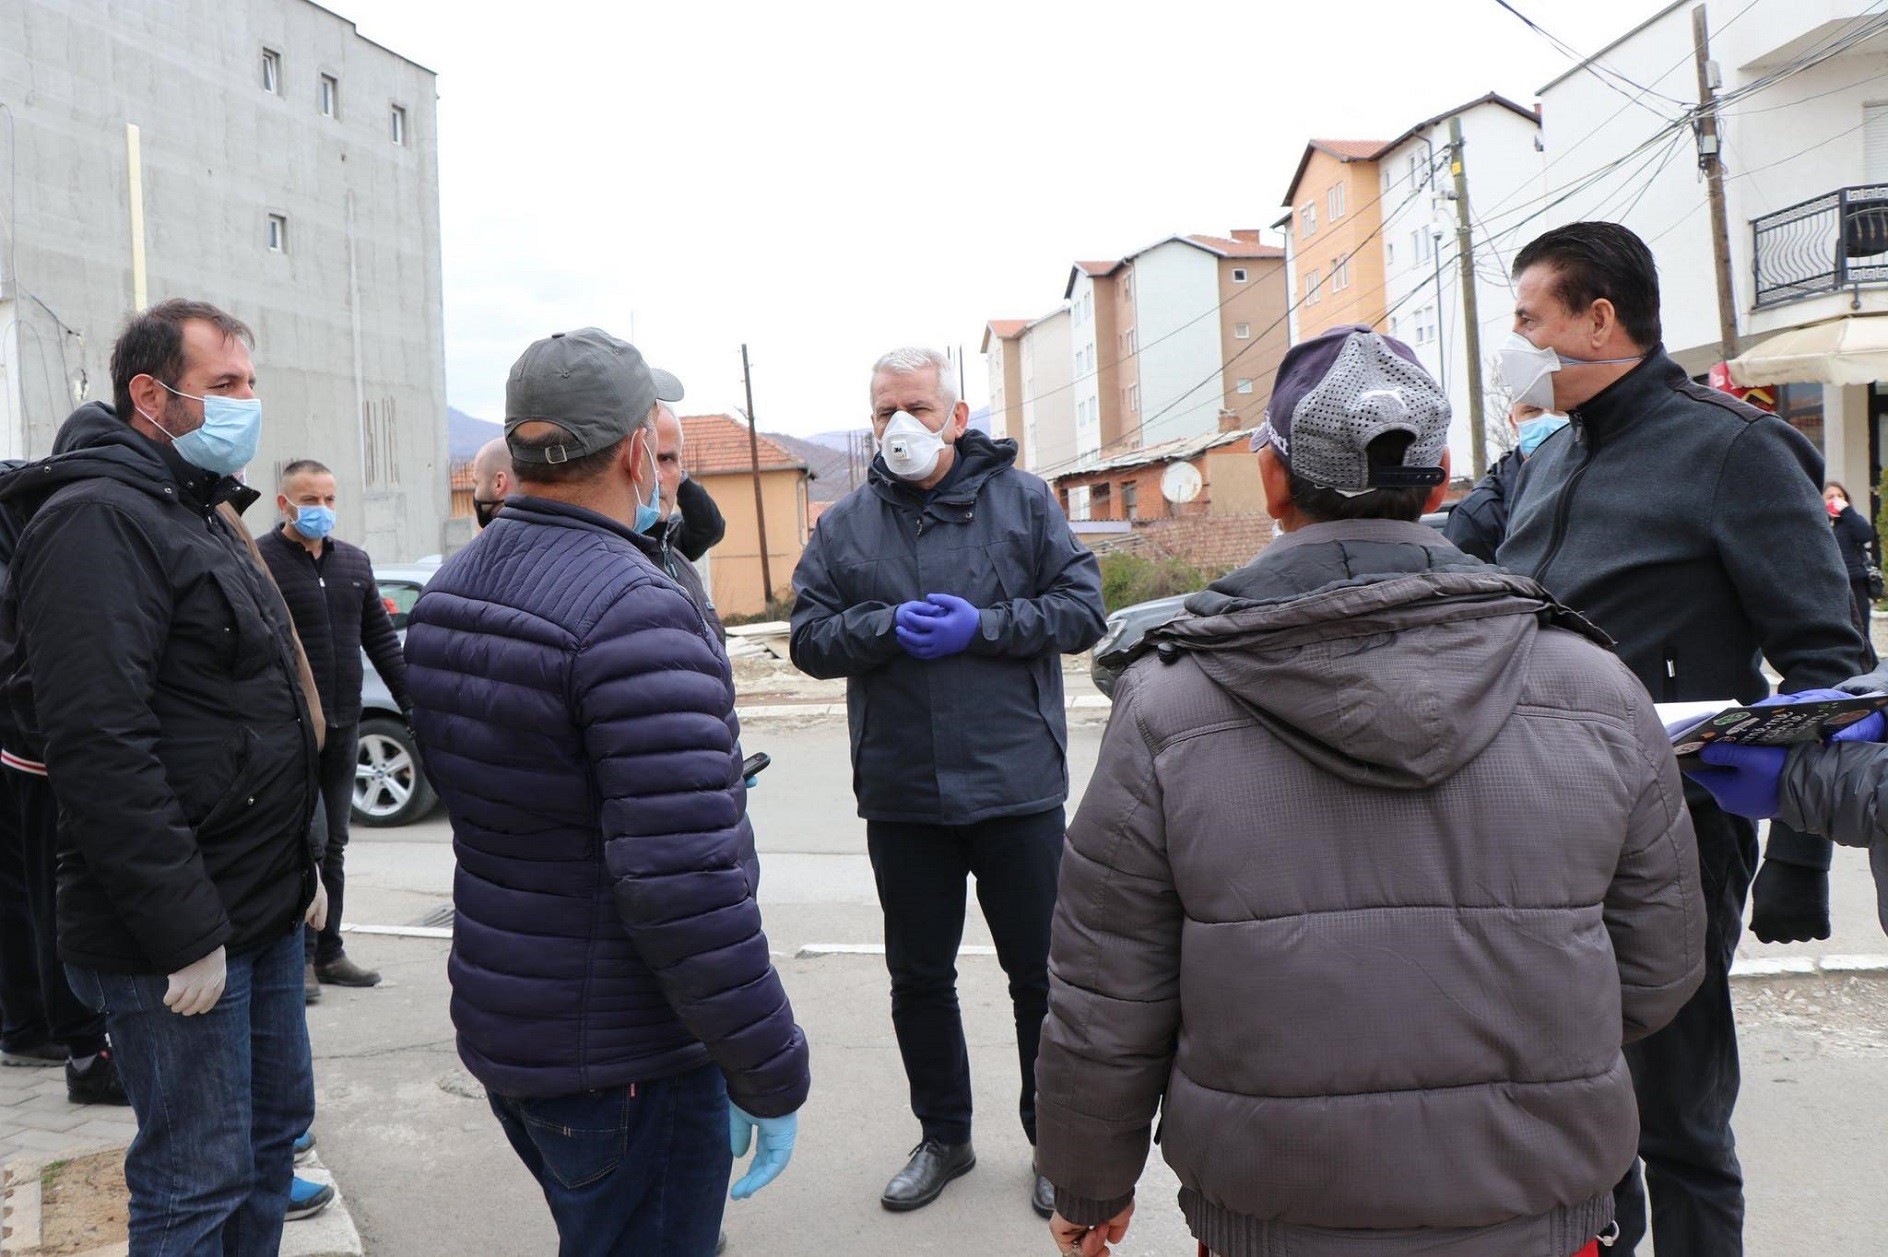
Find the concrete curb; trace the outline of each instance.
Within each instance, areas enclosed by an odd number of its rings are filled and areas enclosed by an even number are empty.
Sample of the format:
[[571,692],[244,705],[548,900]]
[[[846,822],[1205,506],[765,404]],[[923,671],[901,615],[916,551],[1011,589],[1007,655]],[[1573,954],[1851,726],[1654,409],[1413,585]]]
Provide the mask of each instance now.
[[332,1175],[321,1163],[318,1156],[295,1168],[299,1177],[335,1186],[335,1200],[318,1215],[304,1220],[289,1222],[285,1227],[278,1257],[364,1257],[363,1243],[344,1196]]
[[21,1158],[7,1164],[4,1170],[4,1197],[0,1209],[0,1255],[15,1257],[38,1250],[41,1238],[41,1176],[46,1160],[38,1158]]
[[1811,976],[1822,974],[1888,974],[1888,955],[1852,955],[1832,954],[1819,957],[1739,958],[1734,961],[1730,974],[1731,979],[1761,980],[1780,977]]

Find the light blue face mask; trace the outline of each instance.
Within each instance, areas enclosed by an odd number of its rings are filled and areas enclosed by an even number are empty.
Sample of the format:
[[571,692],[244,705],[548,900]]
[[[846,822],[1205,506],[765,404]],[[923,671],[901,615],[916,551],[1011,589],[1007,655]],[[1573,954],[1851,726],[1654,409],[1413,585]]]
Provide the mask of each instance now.
[[205,419],[200,427],[181,436],[172,434],[152,416],[145,416],[170,438],[179,455],[194,466],[219,475],[232,475],[254,459],[259,443],[262,404],[259,398],[239,399],[213,395],[199,396],[185,394],[165,384],[167,390],[176,396],[201,401]]
[[324,505],[303,505],[298,508],[294,526],[303,537],[314,540],[326,538],[332,531],[336,518],[334,510]]
[[1523,457],[1530,457],[1546,439],[1569,423],[1567,415],[1547,414],[1520,423],[1518,446]]
[[661,517],[660,508],[660,493],[661,487],[659,469],[653,454],[653,446],[647,443],[648,430],[644,429],[645,442],[651,456],[652,485],[647,501],[638,503],[634,526],[634,532],[645,533],[656,524]]

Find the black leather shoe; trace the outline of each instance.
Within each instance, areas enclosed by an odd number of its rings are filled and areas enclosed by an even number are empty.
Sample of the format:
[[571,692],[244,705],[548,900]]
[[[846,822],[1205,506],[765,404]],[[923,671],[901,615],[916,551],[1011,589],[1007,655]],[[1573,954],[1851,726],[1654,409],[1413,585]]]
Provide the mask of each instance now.
[[892,1178],[881,1197],[881,1205],[889,1211],[909,1211],[923,1207],[936,1199],[950,1181],[968,1172],[977,1163],[971,1143],[951,1145],[927,1139],[915,1148],[906,1166]]
[[1038,1214],[1045,1219],[1051,1218],[1055,1211],[1055,1191],[1051,1181],[1041,1174],[1038,1161],[1032,1158],[1032,1168],[1035,1172],[1035,1180],[1031,1198],[1031,1205]]

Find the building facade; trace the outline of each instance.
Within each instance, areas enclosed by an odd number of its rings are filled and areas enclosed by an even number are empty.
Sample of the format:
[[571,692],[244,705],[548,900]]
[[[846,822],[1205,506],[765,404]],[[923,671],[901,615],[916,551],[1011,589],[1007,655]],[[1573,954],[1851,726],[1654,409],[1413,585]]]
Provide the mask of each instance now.
[[[1710,52],[1718,78],[1733,303],[1738,334],[1730,374],[1739,384],[1774,386],[1782,415],[1823,446],[1829,475],[1857,492],[1880,483],[1888,420],[1888,198],[1888,16],[1866,0],[1820,0],[1752,6],[1705,0]],[[1552,225],[1594,217],[1621,221],[1647,240],[1659,263],[1665,347],[1700,380],[1723,358],[1710,218],[1691,129],[1627,107],[1583,65],[1543,87],[1544,210],[1517,231],[1498,218],[1489,225],[1520,243]],[[1697,0],[1669,5],[1595,55],[1611,71],[1677,101],[1697,99],[1692,16]]]
[[[768,437],[758,436],[751,447],[747,423],[731,415],[682,416],[684,468],[712,496],[726,523],[725,537],[698,564],[716,609],[725,617],[762,614],[771,600],[790,597],[791,576],[804,550],[811,519],[806,462]],[[764,522],[767,560],[763,569],[760,535]],[[754,483],[757,473],[761,488],[758,513]],[[760,459],[756,474],[754,454]]]
[[352,23],[308,0],[187,0],[130,5],[103,0],[0,0],[0,194],[7,195],[0,287],[0,452],[11,458],[45,456],[59,426],[79,401],[110,399],[109,349],[130,312],[172,296],[210,300],[255,329],[258,391],[265,401],[262,446],[248,476],[262,488],[284,462],[311,456],[333,467],[342,486],[337,532],[391,562],[447,549],[449,508],[434,73],[360,36]]

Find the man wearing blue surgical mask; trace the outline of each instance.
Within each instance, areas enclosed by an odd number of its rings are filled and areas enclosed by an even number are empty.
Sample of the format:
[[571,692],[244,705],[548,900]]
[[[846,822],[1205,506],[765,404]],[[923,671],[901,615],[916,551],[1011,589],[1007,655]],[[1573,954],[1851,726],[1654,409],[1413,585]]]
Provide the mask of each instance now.
[[323,925],[326,905],[307,834],[317,795],[317,737],[286,606],[228,514],[258,499],[232,475],[254,456],[261,418],[247,326],[207,303],[170,300],[132,316],[110,355],[113,403],[89,402],[67,419],[51,457],[0,477],[0,503],[23,527],[0,600],[0,679],[7,751],[42,763],[57,804],[58,948],[75,995],[106,1016],[112,1052],[140,1129],[125,1158],[131,1252],[276,1252],[290,1200],[294,1142],[313,1118],[313,1084],[302,992],[303,924]]
[[[1823,461],[1807,438],[1776,417],[1692,381],[1662,347],[1657,269],[1645,242],[1618,224],[1586,221],[1551,230],[1516,254],[1515,332],[1501,352],[1503,373],[1515,399],[1567,413],[1572,423],[1526,460],[1498,563],[1544,587],[1616,639],[1620,656],[1657,701],[1757,700],[1769,691],[1759,663],[1769,660],[1787,693],[1832,685],[1866,669],[1864,641],[1852,621],[1848,582],[1821,500]],[[1645,1235],[1647,1189],[1658,1252],[1735,1257],[1742,1253],[1743,1189],[1730,1122],[1739,1087],[1739,1064],[1727,975],[1742,929],[1746,894],[1752,899],[1751,932],[1764,943],[1829,937],[1828,842],[1773,825],[1761,871],[1755,828],[1693,784],[1686,788],[1706,896],[1707,962],[1704,984],[1667,1027],[1625,1049],[1638,1092],[1645,1185],[1631,1172],[1616,1193],[1621,1257]]]
[[[279,526],[257,540],[258,547],[289,608],[309,661],[328,727],[320,769],[326,841],[320,854],[321,874],[329,905],[326,927],[308,932],[303,988],[307,1003],[319,999],[321,985],[373,987],[381,975],[356,963],[344,951],[341,926],[345,882],[344,863],[357,770],[385,775],[393,768],[379,755],[370,755],[367,765],[358,765],[364,652],[403,711],[410,707],[402,647],[376,583],[368,553],[333,536],[338,492],[336,475],[320,462],[301,458],[285,465],[276,497]],[[411,782],[395,774],[382,779],[390,792],[408,788]]]
[[1466,496],[1452,508],[1442,528],[1449,541],[1463,551],[1492,564],[1505,532],[1522,464],[1546,439],[1569,424],[1566,416],[1550,413],[1539,407],[1517,402],[1512,406],[1509,417],[1516,444],[1500,458]]

